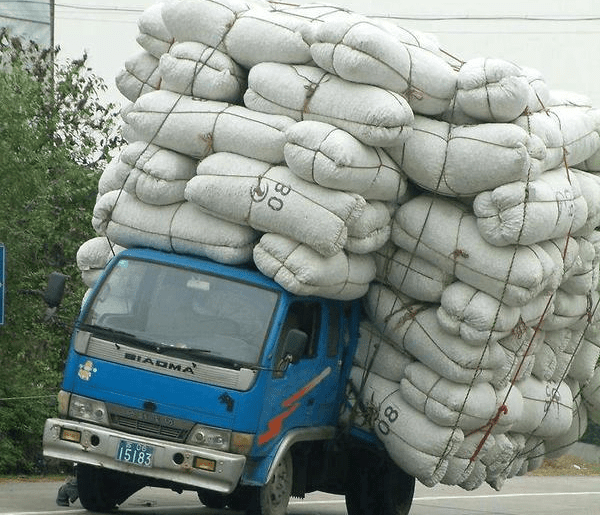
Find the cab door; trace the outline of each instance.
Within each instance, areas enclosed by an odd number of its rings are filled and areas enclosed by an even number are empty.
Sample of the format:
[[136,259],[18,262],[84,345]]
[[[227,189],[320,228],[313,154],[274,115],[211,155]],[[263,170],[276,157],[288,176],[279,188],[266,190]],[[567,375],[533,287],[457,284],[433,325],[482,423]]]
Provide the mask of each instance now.
[[[290,429],[294,428],[336,424],[338,414],[336,405],[339,401],[341,362],[338,357],[339,333],[338,327],[340,319],[339,311],[331,306],[337,303],[320,299],[296,300],[289,305],[281,331],[277,348],[272,362],[274,368],[269,386],[266,391],[256,444],[266,453],[268,448]],[[295,361],[286,365],[286,339],[291,329],[298,329],[307,334],[308,338],[303,354]],[[331,342],[330,337],[335,338],[336,342]]]

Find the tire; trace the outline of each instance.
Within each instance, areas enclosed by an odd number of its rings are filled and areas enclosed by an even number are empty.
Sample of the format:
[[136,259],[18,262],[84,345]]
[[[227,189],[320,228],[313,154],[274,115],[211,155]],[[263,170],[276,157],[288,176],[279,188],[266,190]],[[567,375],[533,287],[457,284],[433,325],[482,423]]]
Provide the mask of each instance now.
[[130,479],[127,475],[112,471],[88,465],[79,464],[76,469],[78,493],[80,502],[86,510],[96,512],[110,512],[143,486]]
[[273,477],[267,484],[260,488],[256,488],[252,495],[252,499],[247,511],[247,515],[285,515],[291,495],[293,482],[293,461],[289,451],[279,462],[276,467]]
[[229,501],[228,496],[220,493],[208,490],[198,491],[198,496],[201,503],[205,506],[212,509],[222,509],[227,506]]
[[384,458],[369,451],[356,452],[352,461],[357,467],[350,476],[345,496],[348,515],[408,515],[411,507],[414,494],[415,478],[407,474],[386,456]]

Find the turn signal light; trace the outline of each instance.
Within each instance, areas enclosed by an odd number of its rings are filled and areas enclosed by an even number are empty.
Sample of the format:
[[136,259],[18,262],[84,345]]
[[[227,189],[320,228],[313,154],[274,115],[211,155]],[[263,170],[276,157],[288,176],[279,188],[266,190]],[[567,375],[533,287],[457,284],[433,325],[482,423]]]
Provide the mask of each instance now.
[[62,427],[60,436],[61,440],[69,441],[71,442],[80,443],[81,439],[81,433],[78,431],[73,430],[64,428],[63,429]]
[[195,468],[213,472],[216,470],[216,461],[208,459],[199,457],[195,457],[193,463],[193,467]]

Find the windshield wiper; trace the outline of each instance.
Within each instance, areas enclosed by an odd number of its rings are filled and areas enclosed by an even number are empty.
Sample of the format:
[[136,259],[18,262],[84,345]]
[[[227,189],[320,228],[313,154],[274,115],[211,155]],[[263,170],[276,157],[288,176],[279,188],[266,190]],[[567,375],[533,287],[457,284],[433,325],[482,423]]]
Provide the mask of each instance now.
[[[129,343],[134,344],[160,352],[162,348],[160,344],[146,340],[141,339],[132,333],[108,327],[95,325],[94,324],[80,323],[77,328],[93,333],[97,335],[107,336],[114,339],[118,339],[122,343]],[[115,347],[119,348],[117,341],[114,341]]]

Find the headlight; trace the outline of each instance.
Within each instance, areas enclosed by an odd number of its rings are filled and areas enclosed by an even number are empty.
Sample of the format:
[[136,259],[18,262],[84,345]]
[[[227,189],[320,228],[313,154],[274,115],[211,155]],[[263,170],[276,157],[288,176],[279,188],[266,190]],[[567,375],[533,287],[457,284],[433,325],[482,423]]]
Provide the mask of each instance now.
[[229,451],[231,436],[231,431],[199,425],[195,425],[187,439],[187,443],[194,445],[225,451]]
[[187,439],[186,443],[193,445],[245,455],[249,454],[254,441],[254,434],[232,432],[227,430],[211,427],[199,425],[195,425]]
[[68,413],[70,417],[87,421],[102,425],[108,426],[108,416],[106,406],[103,402],[87,398],[76,395],[72,395]]

